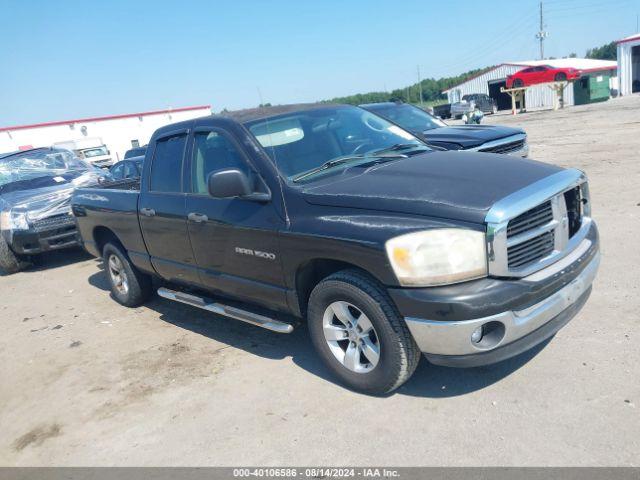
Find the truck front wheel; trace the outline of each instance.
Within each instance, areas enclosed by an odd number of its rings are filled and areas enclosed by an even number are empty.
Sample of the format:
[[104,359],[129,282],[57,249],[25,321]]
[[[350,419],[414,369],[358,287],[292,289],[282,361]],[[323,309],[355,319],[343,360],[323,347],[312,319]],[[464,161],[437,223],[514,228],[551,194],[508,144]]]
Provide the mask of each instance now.
[[1,234],[0,235],[0,270],[4,271],[7,274],[17,273],[30,265],[30,263],[20,256],[15,254],[11,249]]
[[417,367],[421,354],[405,323],[388,297],[382,286],[365,274],[355,270],[344,270],[331,275],[319,283],[311,293],[308,308],[308,326],[314,347],[327,367],[343,384],[355,390],[370,394],[385,394],[394,390],[408,380]]
[[141,305],[150,297],[152,290],[152,284],[150,276],[139,271],[136,267],[132,265],[128,257],[122,248],[118,245],[111,243],[107,243],[103,250],[103,260],[112,295],[116,301],[125,306],[130,307],[135,307]]

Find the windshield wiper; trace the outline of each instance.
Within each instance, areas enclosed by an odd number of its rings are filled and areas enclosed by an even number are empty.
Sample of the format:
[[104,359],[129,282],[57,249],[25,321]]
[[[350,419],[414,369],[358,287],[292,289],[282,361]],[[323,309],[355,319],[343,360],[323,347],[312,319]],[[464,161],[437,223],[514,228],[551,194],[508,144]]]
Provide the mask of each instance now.
[[399,158],[406,158],[406,155],[400,154],[389,154],[385,155],[381,153],[373,153],[349,155],[338,157],[327,161],[319,166],[293,177],[292,181],[297,182],[303,179],[316,174],[320,172],[354,160],[371,159],[377,159],[386,158],[390,159]]
[[430,148],[425,145],[413,143],[399,143],[370,153],[373,155],[377,155],[386,152],[397,151],[410,150],[408,149],[415,150],[417,149],[424,150]]

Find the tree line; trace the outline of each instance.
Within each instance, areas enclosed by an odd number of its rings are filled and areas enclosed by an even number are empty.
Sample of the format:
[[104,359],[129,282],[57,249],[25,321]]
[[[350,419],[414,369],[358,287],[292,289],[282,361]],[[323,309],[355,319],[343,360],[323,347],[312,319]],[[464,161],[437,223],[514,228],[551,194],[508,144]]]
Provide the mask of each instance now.
[[359,104],[392,101],[400,101],[410,103],[420,103],[420,85],[422,92],[422,102],[433,105],[446,102],[447,97],[441,92],[470,78],[493,68],[492,66],[468,71],[459,75],[450,77],[443,77],[438,79],[432,78],[423,79],[419,85],[417,82],[408,86],[392,90],[387,92],[381,91],[362,93],[340,97],[337,97],[323,101],[327,103],[337,103],[358,105]]

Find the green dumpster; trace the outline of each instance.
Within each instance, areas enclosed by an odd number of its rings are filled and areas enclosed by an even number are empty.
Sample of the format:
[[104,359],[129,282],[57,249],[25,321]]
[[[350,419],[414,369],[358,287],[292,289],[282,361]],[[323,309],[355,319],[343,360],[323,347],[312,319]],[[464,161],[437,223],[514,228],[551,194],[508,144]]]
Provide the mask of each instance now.
[[586,104],[608,100],[610,96],[610,90],[609,85],[610,75],[603,73],[591,73],[583,76],[574,82],[574,104],[577,105]]

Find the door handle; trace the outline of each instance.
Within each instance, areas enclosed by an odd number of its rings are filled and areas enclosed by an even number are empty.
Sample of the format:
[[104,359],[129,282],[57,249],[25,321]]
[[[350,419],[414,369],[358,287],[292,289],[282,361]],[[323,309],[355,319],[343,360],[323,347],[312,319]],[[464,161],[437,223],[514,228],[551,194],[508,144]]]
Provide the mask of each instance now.
[[189,213],[187,217],[189,221],[191,221],[197,223],[201,223],[206,222],[208,221],[208,217],[206,215],[198,213],[192,212],[193,213]]
[[155,216],[156,213],[154,209],[148,208],[141,208],[140,211],[141,214],[148,217],[152,217]]

